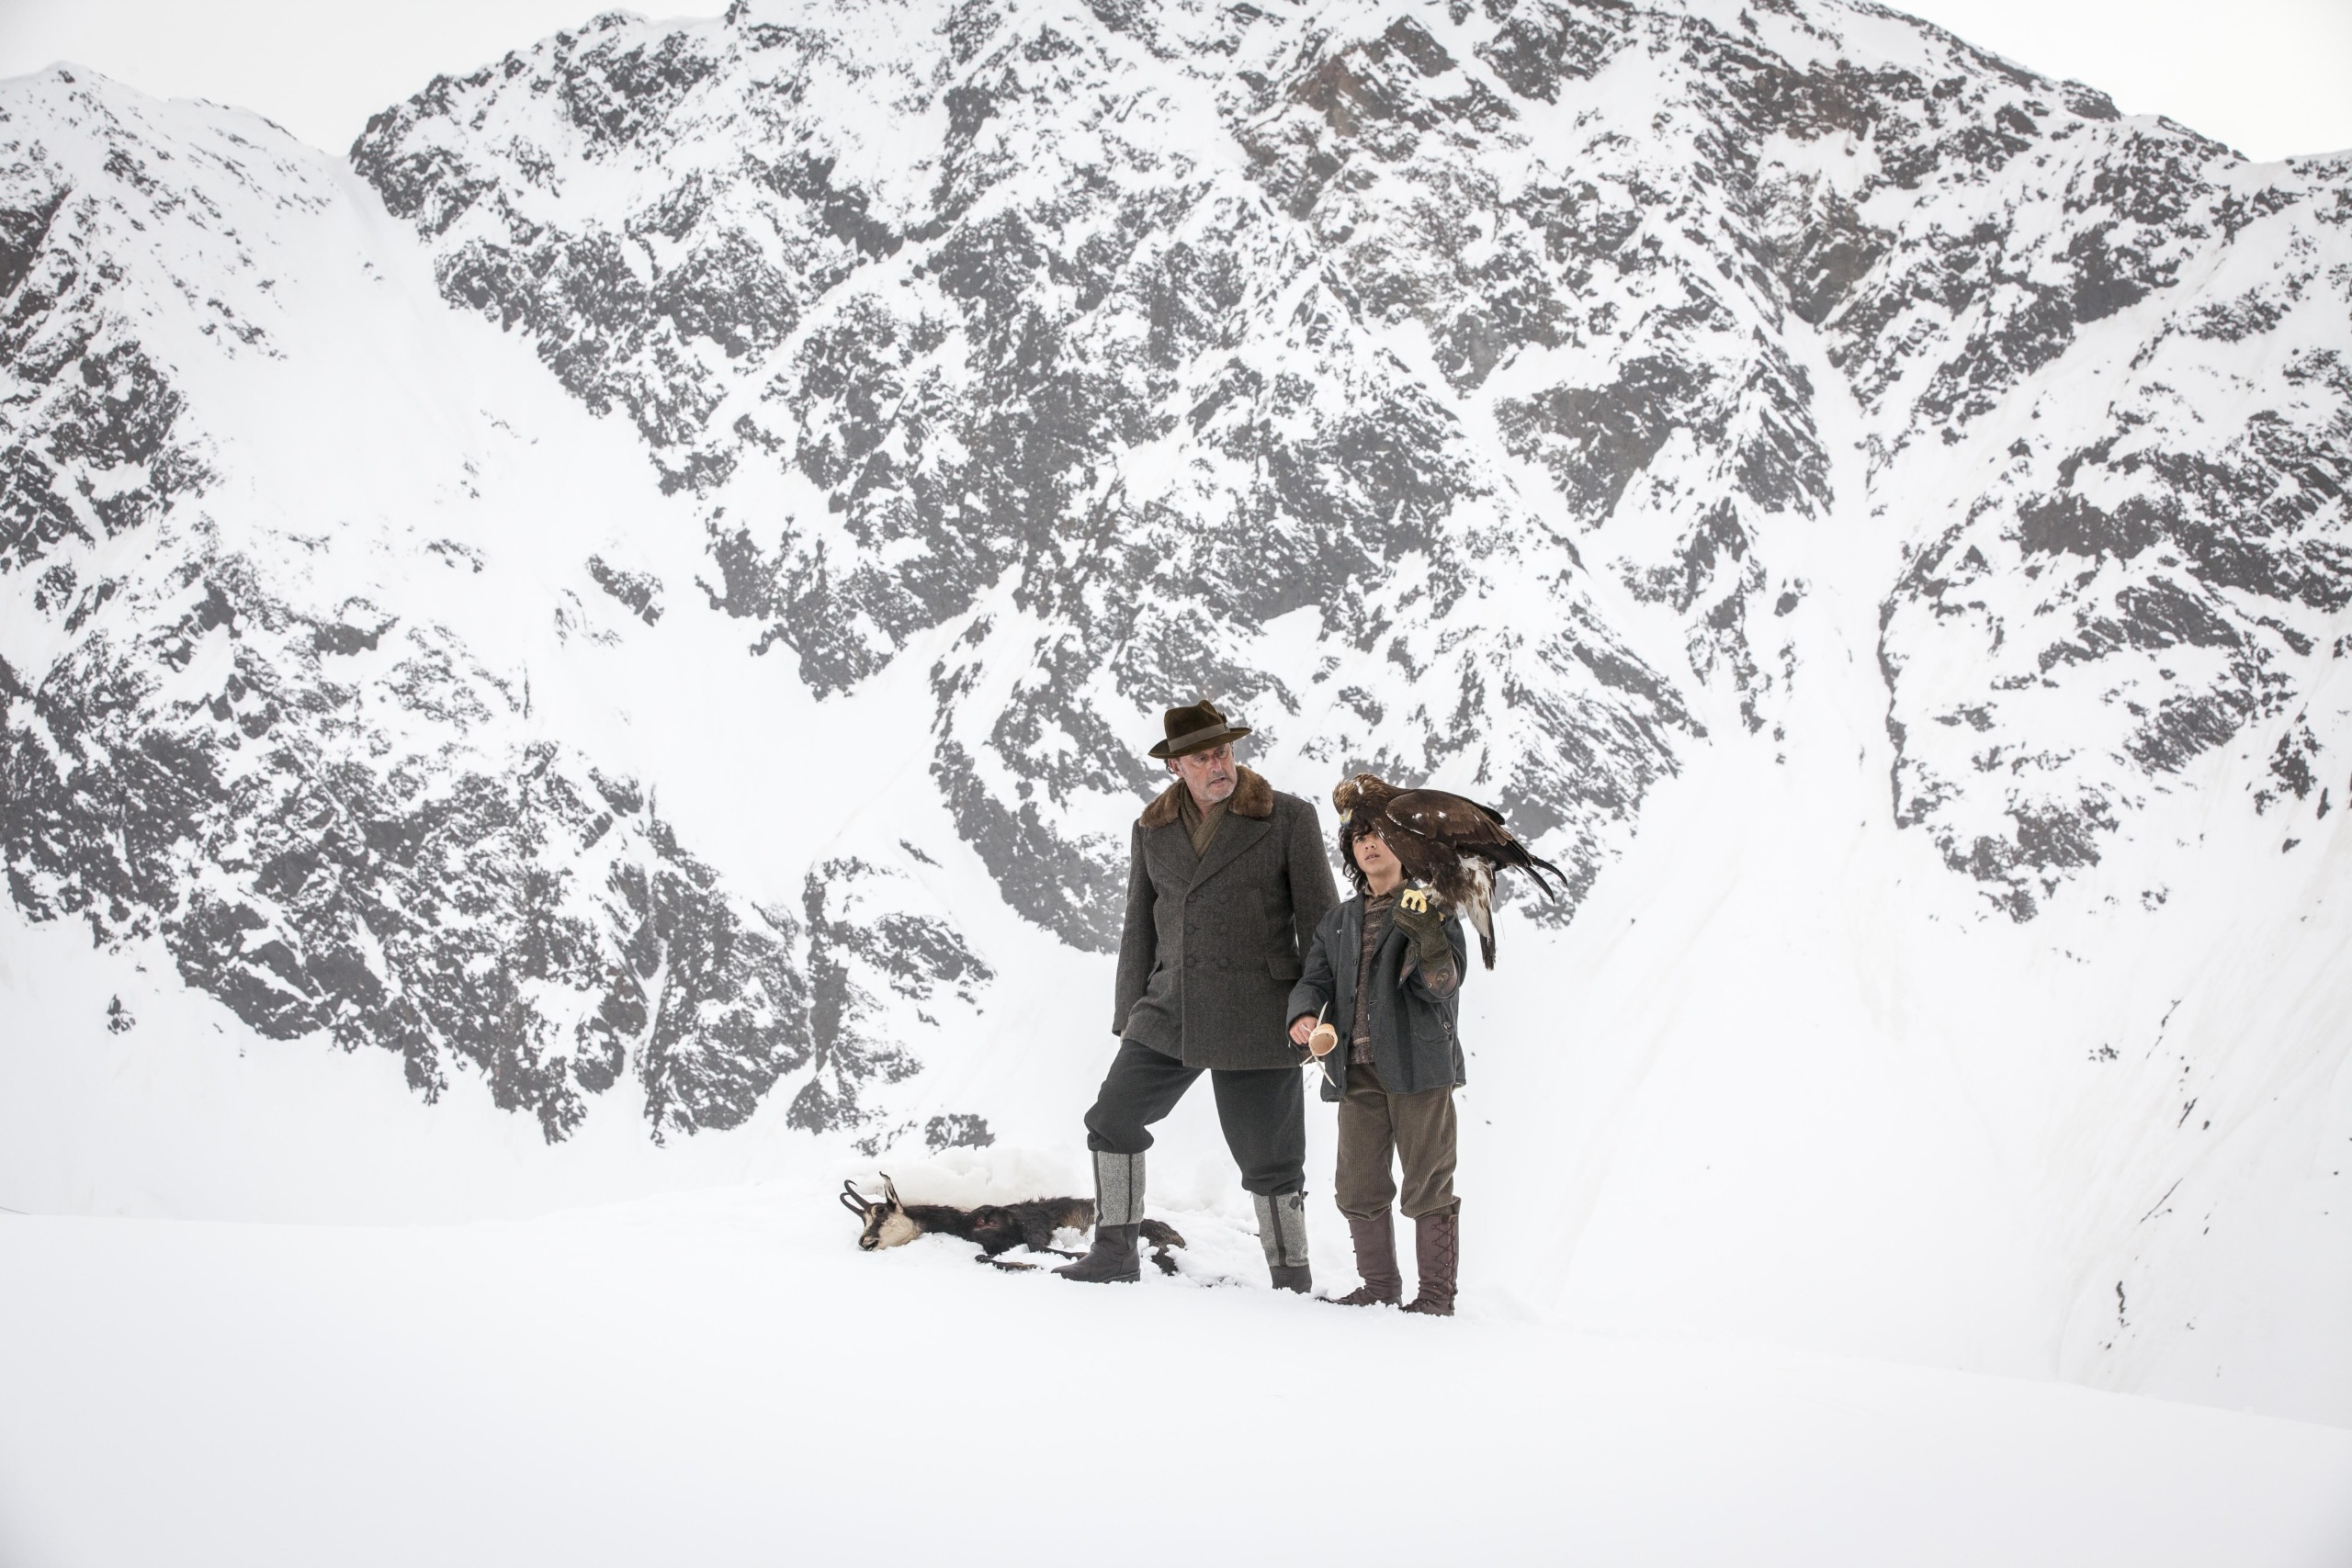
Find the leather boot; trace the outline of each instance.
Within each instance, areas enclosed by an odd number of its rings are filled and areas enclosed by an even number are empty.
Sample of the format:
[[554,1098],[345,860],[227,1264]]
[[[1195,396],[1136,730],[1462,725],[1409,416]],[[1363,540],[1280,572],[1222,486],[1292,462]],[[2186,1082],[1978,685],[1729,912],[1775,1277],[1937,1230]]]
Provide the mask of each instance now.
[[1415,1299],[1402,1309],[1407,1313],[1429,1315],[1451,1316],[1453,1313],[1458,1259],[1458,1209],[1422,1216],[1416,1220],[1416,1245],[1419,1290]]
[[1308,1263],[1303,1192],[1271,1195],[1253,1194],[1262,1247],[1267,1258],[1272,1288],[1311,1294],[1312,1283]]
[[1402,1300],[1402,1281],[1397,1264],[1391,1212],[1385,1209],[1374,1218],[1346,1215],[1351,1235],[1357,1268],[1363,1283],[1348,1294],[1333,1299],[1336,1304],[1354,1306],[1396,1305]]
[[1052,1270],[1060,1276],[1083,1282],[1136,1282],[1140,1274],[1137,1243],[1144,1212],[1145,1156],[1140,1153],[1130,1155],[1097,1152],[1093,1156],[1096,1193],[1096,1223],[1089,1252],[1077,1261]]
[[1083,1282],[1136,1282],[1140,1276],[1138,1244],[1139,1225],[1096,1225],[1089,1252],[1077,1261],[1056,1268],[1053,1272],[1068,1279]]

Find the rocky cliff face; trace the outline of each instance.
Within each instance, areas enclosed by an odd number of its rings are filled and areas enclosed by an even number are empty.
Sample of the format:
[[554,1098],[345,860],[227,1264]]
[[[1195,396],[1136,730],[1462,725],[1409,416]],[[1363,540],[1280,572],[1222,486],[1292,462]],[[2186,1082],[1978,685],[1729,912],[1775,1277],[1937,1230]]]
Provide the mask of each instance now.
[[[813,0],[673,27],[607,15],[376,117],[349,155],[372,197],[257,122],[56,75],[6,89],[0,207],[7,453],[0,487],[8,868],[20,908],[169,942],[186,974],[264,1030],[399,1049],[426,1094],[464,1063],[558,1138],[598,1092],[633,1082],[655,1130],[729,1126],[783,1085],[796,1126],[985,1137],[858,1099],[917,1069],[944,1005],[978,1006],[990,967],[908,863],[826,852],[798,903],[738,891],[721,845],[681,846],[641,779],[535,718],[524,670],[436,617],[437,595],[481,570],[484,547],[438,515],[260,521],[241,483],[241,405],[218,367],[304,354],[285,236],[345,224],[353,276],[426,265],[440,299],[384,304],[486,319],[639,461],[694,538],[686,572],[564,541],[543,546],[567,647],[723,616],[742,659],[788,661],[810,693],[843,704],[917,660],[932,793],[1010,909],[1082,950],[1112,944],[1128,820],[1156,777],[1136,754],[1163,703],[1208,693],[1245,714],[1305,791],[1361,764],[1488,797],[1584,890],[1635,831],[1649,791],[1707,745],[1784,746],[1829,523],[1868,517],[1894,812],[2002,918],[2027,920],[2127,845],[2146,901],[2165,898],[2163,801],[2200,790],[2199,758],[2254,748],[2276,780],[2241,807],[2293,824],[2333,808],[2346,722],[2308,697],[2350,635],[2345,455],[2352,442],[2352,163],[2263,165],[1873,6],[1834,4],[831,5]],[[354,578],[318,558],[401,560]]]
[[[444,295],[534,337],[542,358],[583,398],[628,410],[668,485],[694,493],[709,533],[709,592],[758,648],[786,648],[819,691],[866,679],[930,627],[964,625],[934,671],[937,784],[1015,908],[1081,947],[1109,946],[1133,800],[1152,783],[1132,743],[1172,694],[1214,693],[1331,770],[1363,761],[1417,773],[1448,766],[1532,832],[1559,832],[1582,885],[1698,722],[1597,613],[1559,509],[1527,494],[1455,389],[1393,331],[1411,294],[1334,242],[1304,171],[1323,157],[1296,118],[1361,50],[1351,39],[1313,46],[1284,18],[1242,11],[1021,12],[967,8],[798,12],[788,26],[750,12],[671,35],[610,17],[379,116],[354,150],[354,164],[432,245]],[[1378,68],[1418,83],[1419,71],[1374,34]],[[1442,161],[1475,165],[1481,150],[1468,121]],[[1300,637],[1270,638],[1267,628],[1304,611]]]
[[[2289,793],[2312,767],[2295,695],[2342,596],[2346,167],[2324,161],[2255,169],[2217,145],[1873,8],[1490,5],[1293,11],[1239,6],[736,10],[725,24],[663,33],[613,17],[416,97],[371,124],[354,162],[433,245],[445,295],[526,333],[579,395],[628,407],[666,479],[703,501],[720,603],[796,652],[812,683],[848,684],[1004,582],[1024,624],[976,623],[940,672],[939,780],[1018,907],[1083,945],[1105,941],[1118,809],[1139,784],[1116,739],[1170,689],[1220,691],[1277,731],[1304,723],[1324,760],[1455,771],[1590,873],[1679,747],[1704,732],[1684,692],[1695,684],[1762,729],[1795,661],[1776,626],[1809,589],[1786,544],[1837,501],[1881,513],[1913,558],[1883,604],[1895,810],[2021,919],[2199,753],[2258,729]],[[1825,400],[1857,426],[1868,460],[1835,497],[1818,414]],[[1260,627],[1305,607],[1317,620],[1308,660],[1250,658]],[[999,712],[958,712],[991,668],[1012,677]],[[1643,608],[1596,614],[1585,566]],[[1504,585],[1541,583],[1532,623]],[[1907,670],[1971,671],[1964,692]]]
[[[347,215],[350,196],[312,159],[245,116],[152,103],[64,71],[13,90],[6,114],[7,471],[0,545],[10,598],[0,681],[8,890],[34,919],[77,919],[103,943],[160,937],[187,983],[213,994],[263,1035],[397,1051],[416,1090],[435,1099],[458,1070],[480,1073],[498,1104],[533,1115],[551,1141],[577,1127],[594,1098],[628,1082],[655,1135],[740,1124],[786,1075],[804,1075],[790,1116],[811,1129],[859,1125],[858,1085],[910,1070],[903,1051],[864,1032],[881,977],[919,992],[987,978],[949,931],[919,916],[884,951],[824,913],[832,883],[812,873],[805,910],[758,907],[678,840],[640,784],[533,726],[528,671],[480,654],[447,619],[453,588],[484,574],[484,553],[459,535],[413,536],[434,515],[335,519],[288,518],[235,471],[252,457],[220,361],[301,367],[307,322],[277,298],[295,286],[307,228]],[[558,626],[589,624],[574,595]]]

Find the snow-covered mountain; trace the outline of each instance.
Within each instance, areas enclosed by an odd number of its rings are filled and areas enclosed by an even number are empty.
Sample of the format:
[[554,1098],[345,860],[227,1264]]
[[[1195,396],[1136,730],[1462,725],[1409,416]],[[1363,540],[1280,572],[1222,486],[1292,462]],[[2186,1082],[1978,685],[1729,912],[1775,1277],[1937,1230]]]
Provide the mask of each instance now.
[[910,997],[962,993],[987,974],[933,916],[894,910],[884,928],[843,922],[842,907],[888,879],[863,864],[809,867],[804,886],[755,902],[678,840],[640,778],[564,705],[534,660],[619,643],[611,622],[661,617],[654,582],[595,554],[592,517],[618,537],[639,525],[625,495],[649,491],[627,459],[594,464],[610,434],[537,387],[492,387],[400,235],[351,178],[248,116],[204,106],[156,104],[64,67],[11,94],[8,637],[5,659],[10,891],[33,919],[80,919],[104,942],[159,935],[186,982],[213,994],[259,1033],[399,1052],[412,1085],[431,1099],[459,1071],[480,1071],[496,1099],[562,1138],[597,1095],[633,1080],[654,1134],[739,1124],[786,1074],[799,1074],[795,1117],[811,1128],[843,1124],[852,1083],[911,1066],[899,1048],[863,1037],[849,974],[871,964]]
[[[1164,704],[1210,694],[1248,717],[1275,783],[1313,798],[1358,764],[1488,797],[1572,877],[1565,904],[1515,904],[1480,1019],[1515,1236],[1511,1287],[1594,1319],[1761,1332],[2352,1418],[2352,1231],[2337,1171],[2352,1137],[2339,806],[2352,739],[2352,154],[2263,165],[1866,3],[744,3],[707,23],[604,17],[390,107],[336,161],[234,109],[150,99],[70,65],[0,86],[0,742],[15,985],[126,1061],[154,1062],[214,1003],[253,1038],[396,1056],[424,1099],[488,1095],[546,1141],[797,1137],[895,1157],[1067,1137],[1097,1066],[1055,1042],[1102,1033],[1127,823],[1158,778],[1139,754]],[[11,1191],[71,1207],[109,1180],[67,1132],[19,1143]],[[14,1081],[56,1086],[62,1025],[27,1002]],[[1921,1215],[1874,1277],[1850,1253]],[[113,968],[49,958],[69,925]]]

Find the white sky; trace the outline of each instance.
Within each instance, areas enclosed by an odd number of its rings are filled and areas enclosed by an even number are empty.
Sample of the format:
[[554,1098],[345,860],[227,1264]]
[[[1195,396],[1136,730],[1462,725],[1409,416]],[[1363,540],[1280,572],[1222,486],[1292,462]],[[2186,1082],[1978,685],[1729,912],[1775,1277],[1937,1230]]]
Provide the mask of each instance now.
[[[341,152],[373,112],[409,96],[438,72],[460,73],[614,6],[607,0],[0,0],[0,76],[18,74],[64,58],[154,95],[204,96],[260,111],[314,145]],[[2109,93],[2126,112],[2161,112],[2260,159],[2352,148],[2352,0],[1914,0],[1903,7],[2041,73],[2082,80]]]

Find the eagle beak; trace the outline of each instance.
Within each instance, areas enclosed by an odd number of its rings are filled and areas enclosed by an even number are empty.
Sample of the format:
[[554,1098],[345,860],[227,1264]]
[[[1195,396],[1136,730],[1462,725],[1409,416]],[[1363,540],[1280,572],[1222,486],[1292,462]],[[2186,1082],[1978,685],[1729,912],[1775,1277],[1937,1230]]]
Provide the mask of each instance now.
[[1344,824],[1351,819],[1352,809],[1343,809],[1339,812],[1338,817],[1339,821]]

